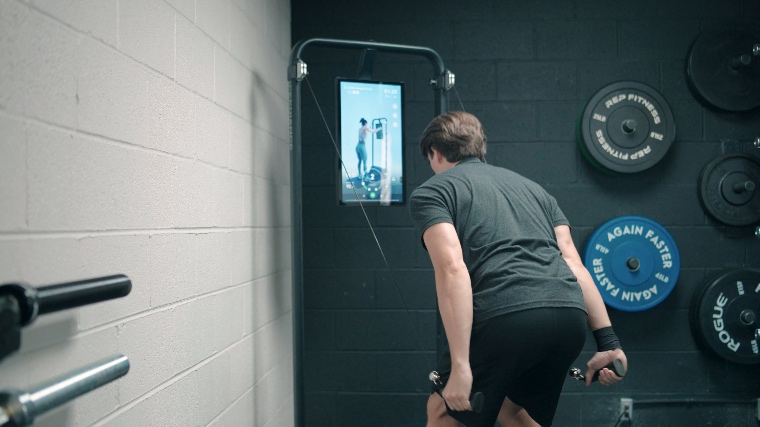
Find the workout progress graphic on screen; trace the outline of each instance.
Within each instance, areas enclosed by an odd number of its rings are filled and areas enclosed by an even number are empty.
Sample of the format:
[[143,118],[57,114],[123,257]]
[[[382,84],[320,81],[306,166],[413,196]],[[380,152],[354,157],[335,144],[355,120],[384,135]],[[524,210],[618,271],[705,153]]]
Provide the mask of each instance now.
[[341,167],[341,179],[340,198],[342,203],[348,204],[360,201],[378,204],[386,204],[403,203],[403,120],[402,116],[403,96],[403,85],[399,83],[388,83],[338,80],[339,117],[341,152],[348,174]]

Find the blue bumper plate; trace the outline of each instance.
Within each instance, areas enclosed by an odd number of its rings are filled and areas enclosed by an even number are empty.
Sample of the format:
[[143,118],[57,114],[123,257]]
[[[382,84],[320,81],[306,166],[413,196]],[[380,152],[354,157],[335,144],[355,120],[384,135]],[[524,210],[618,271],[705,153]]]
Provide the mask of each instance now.
[[587,242],[584,251],[584,263],[595,282],[605,303],[609,306],[622,311],[635,312],[650,309],[664,300],[674,288],[678,279],[680,268],[680,256],[675,242],[668,232],[657,222],[641,216],[622,216],[606,222],[593,233]]

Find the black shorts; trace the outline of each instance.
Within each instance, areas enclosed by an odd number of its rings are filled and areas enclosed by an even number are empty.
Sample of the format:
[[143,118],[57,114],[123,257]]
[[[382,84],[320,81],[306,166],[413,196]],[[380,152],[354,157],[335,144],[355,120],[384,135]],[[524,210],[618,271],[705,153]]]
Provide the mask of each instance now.
[[[563,385],[571,365],[578,357],[585,342],[587,323],[587,314],[578,308],[539,308],[501,315],[473,325],[470,348],[470,363],[473,375],[473,392],[483,392],[484,404],[481,413],[469,411],[452,411],[447,408],[449,414],[467,427],[493,427],[505,396],[517,405],[523,407],[536,422],[545,427],[551,426]],[[438,364],[441,380],[445,384],[450,373],[451,359],[447,348]]]

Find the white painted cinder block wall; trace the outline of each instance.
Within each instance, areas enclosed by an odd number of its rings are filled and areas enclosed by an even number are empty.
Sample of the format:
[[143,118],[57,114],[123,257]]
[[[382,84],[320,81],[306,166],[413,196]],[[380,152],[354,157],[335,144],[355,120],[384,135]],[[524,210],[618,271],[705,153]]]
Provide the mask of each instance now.
[[292,350],[287,58],[290,50],[290,2],[286,0],[0,0],[0,283],[20,280],[36,286],[120,273],[130,276],[134,287],[126,298],[42,316],[22,333],[22,350],[0,362],[0,389],[24,389],[63,373],[120,352],[129,358],[132,370],[123,378],[39,417],[34,426],[293,426]]

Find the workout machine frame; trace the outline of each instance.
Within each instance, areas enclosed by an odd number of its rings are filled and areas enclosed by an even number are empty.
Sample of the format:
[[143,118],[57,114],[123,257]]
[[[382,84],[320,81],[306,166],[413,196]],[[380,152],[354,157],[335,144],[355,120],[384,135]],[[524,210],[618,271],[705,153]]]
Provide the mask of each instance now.
[[303,52],[309,47],[318,47],[357,50],[361,51],[360,77],[364,78],[371,73],[373,59],[377,52],[385,52],[425,57],[433,67],[434,75],[430,82],[433,87],[435,116],[442,114],[448,110],[447,91],[454,87],[455,75],[446,69],[440,55],[432,49],[425,47],[362,41],[319,38],[313,38],[300,41],[294,45],[291,51],[288,68],[290,111],[291,209],[292,275],[294,387],[294,426],[304,426],[303,403],[303,294],[302,177],[301,164],[302,160],[301,97],[301,82],[308,74],[307,64],[301,59]]

